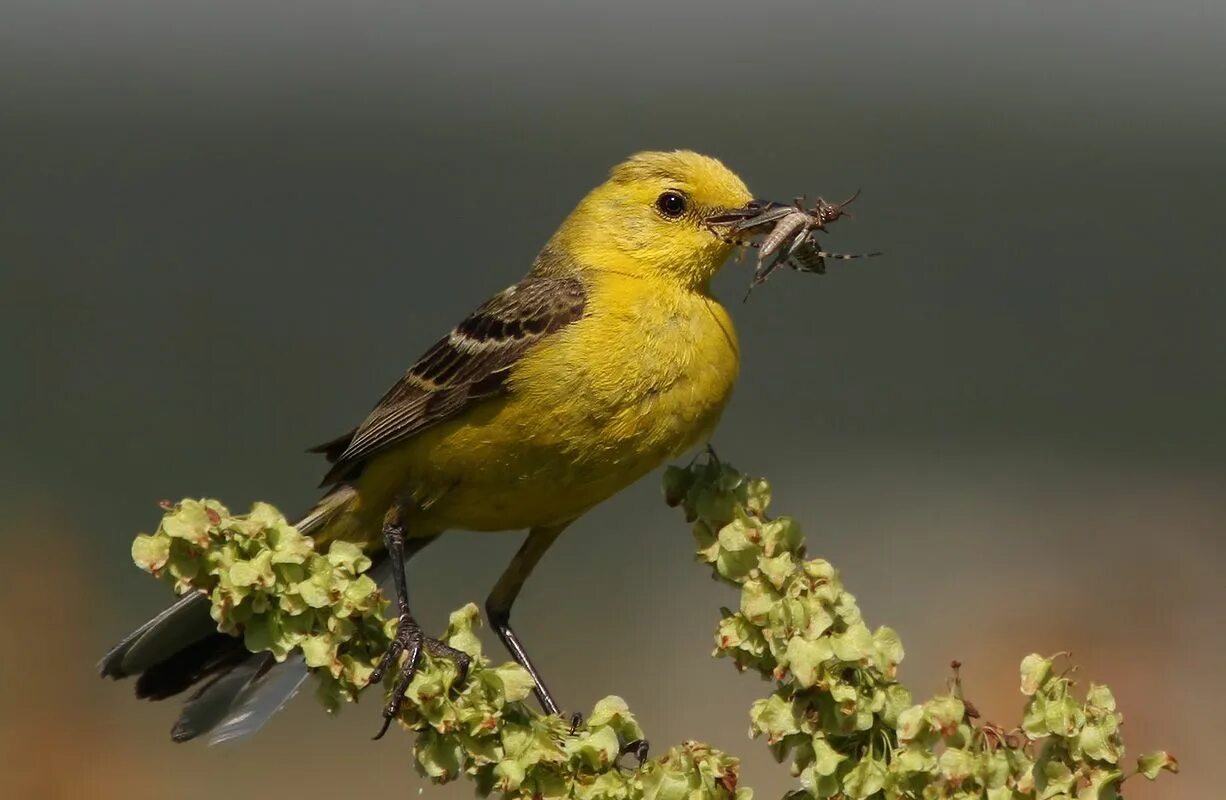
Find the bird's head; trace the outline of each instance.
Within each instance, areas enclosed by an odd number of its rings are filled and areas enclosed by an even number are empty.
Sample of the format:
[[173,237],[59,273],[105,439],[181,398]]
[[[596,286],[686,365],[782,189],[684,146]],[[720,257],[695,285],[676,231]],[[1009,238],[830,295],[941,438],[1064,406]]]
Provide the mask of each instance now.
[[615,271],[676,282],[704,289],[735,247],[708,226],[707,218],[745,207],[752,198],[743,181],[718,160],[689,151],[639,153],[611,169],[609,178],[585,197],[558,230],[542,255],[565,253],[579,269]]

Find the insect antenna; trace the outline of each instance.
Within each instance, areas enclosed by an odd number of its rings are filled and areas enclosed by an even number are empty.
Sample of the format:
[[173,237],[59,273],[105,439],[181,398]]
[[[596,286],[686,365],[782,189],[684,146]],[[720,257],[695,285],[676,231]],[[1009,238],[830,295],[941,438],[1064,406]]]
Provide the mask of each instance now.
[[861,188],[857,188],[857,189],[853,194],[843,201],[836,206],[841,209],[846,206],[850,204],[857,199],[861,192]]

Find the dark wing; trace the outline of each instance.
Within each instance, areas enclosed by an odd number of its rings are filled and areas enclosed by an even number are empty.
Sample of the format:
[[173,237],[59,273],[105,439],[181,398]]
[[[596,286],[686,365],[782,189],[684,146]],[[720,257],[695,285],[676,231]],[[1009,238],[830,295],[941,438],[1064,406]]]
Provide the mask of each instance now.
[[490,299],[426,352],[385,395],[363,423],[351,433],[312,449],[326,454],[333,465],[321,483],[329,485],[354,477],[371,456],[461,412],[480,400],[503,393],[510,370],[532,346],[550,334],[582,318],[587,297],[582,283],[575,277],[530,277]]

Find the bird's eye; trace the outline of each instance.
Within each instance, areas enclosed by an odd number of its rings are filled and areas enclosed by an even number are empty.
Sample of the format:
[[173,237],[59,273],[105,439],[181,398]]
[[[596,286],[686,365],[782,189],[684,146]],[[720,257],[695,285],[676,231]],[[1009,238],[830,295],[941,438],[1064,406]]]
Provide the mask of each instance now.
[[686,198],[681,193],[674,191],[666,191],[657,198],[656,205],[660,212],[667,217],[672,218],[680,217],[686,211],[687,205]]

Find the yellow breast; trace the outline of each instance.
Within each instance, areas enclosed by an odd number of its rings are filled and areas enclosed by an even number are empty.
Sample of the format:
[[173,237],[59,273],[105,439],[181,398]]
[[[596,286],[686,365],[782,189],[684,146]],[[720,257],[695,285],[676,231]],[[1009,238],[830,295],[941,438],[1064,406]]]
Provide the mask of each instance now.
[[362,476],[363,491],[397,485],[410,492],[423,509],[411,522],[421,534],[449,529],[510,530],[571,520],[674,456],[708,438],[731,393],[739,363],[737,339],[728,313],[710,295],[682,289],[666,282],[611,273],[592,274],[585,317],[541,342],[511,373],[508,396],[481,405],[418,436],[371,464]]

